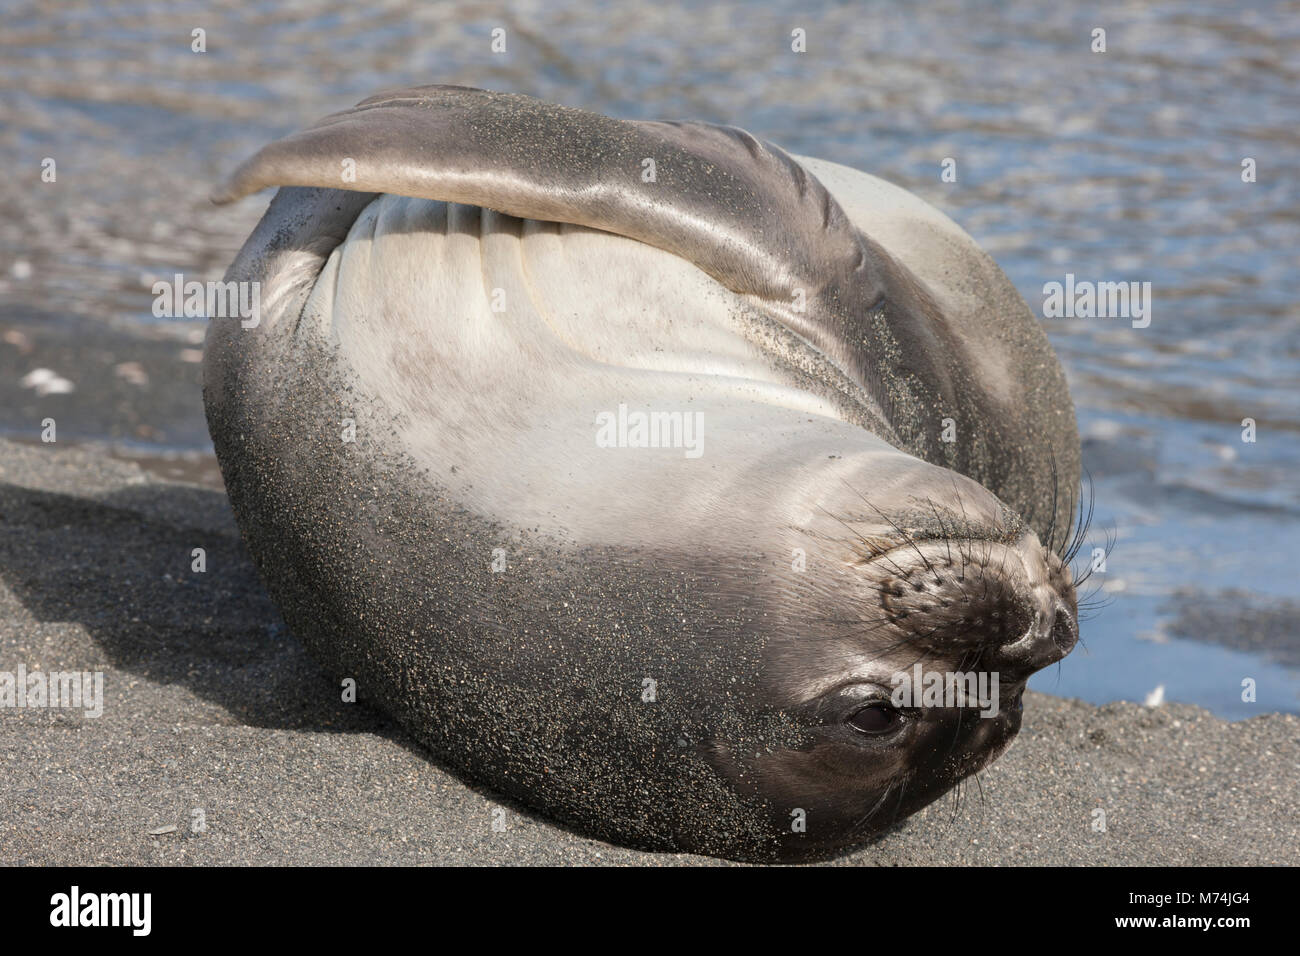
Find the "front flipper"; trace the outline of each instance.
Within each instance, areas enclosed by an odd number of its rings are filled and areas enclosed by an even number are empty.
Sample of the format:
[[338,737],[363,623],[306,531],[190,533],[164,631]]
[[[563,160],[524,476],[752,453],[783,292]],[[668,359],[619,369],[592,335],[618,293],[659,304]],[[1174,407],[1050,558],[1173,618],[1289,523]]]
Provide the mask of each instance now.
[[884,312],[890,333],[931,388],[945,378],[936,364],[914,361],[935,344],[922,316],[887,306],[890,298],[925,299],[914,283],[898,281],[903,270],[854,226],[824,186],[782,150],[735,128],[696,123],[623,121],[522,96],[449,86],[428,86],[378,95],[269,145],[240,166],[212,198],[222,204],[271,185],[312,186],[397,194],[480,206],[522,218],[573,223],[634,238],[683,257],[738,294],[753,297],[785,327],[813,347],[870,396],[889,420],[894,397],[863,337],[874,337],[868,316]]

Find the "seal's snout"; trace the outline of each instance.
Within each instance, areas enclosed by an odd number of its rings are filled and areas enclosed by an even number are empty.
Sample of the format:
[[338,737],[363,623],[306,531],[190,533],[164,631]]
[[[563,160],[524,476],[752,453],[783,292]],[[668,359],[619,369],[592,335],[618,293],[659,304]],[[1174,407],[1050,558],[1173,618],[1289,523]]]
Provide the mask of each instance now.
[[1012,544],[972,540],[916,543],[892,552],[888,559],[873,563],[887,572],[878,593],[887,619],[921,645],[970,659],[1019,679],[1064,658],[1078,641],[1074,588],[1070,575],[1056,556],[1045,551],[1032,534]]

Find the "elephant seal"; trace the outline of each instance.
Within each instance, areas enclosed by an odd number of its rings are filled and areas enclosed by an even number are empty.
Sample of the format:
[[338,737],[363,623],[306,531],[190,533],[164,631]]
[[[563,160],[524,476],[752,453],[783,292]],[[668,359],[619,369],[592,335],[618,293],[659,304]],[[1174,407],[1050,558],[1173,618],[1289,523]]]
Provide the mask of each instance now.
[[[438,85],[382,94],[261,149],[213,197],[218,203],[281,186],[225,280],[259,284],[260,322],[212,321],[206,345],[204,397],[211,434],[243,537],[288,626],[330,674],[356,679],[359,690],[455,769],[583,833],[641,848],[689,851],[747,860],[800,860],[841,853],[937,798],[1001,753],[1019,729],[1021,692],[1030,673],[1066,655],[1078,637],[1068,538],[1079,471],[1078,430],[1060,365],[1029,310],[1000,270],[954,223],[903,190],[845,167],[791,155],[738,129],[698,123],[626,122],[517,95]],[[921,692],[921,681],[950,689],[971,675],[996,678],[991,700]],[[916,697],[900,696],[902,674],[916,678]]]

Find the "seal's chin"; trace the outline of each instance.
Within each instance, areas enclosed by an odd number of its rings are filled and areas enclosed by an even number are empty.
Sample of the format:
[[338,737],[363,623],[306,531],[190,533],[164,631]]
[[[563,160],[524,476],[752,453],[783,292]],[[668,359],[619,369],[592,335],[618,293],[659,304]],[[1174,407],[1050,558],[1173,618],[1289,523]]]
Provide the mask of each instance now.
[[1019,731],[1023,715],[1023,700],[1024,684],[1022,683],[1010,694],[1004,694],[1000,702],[1000,711],[997,717],[998,724],[993,728],[993,732],[982,739],[982,746],[970,752],[969,760],[959,768],[959,776],[955,783],[972,774],[979,772],[999,758],[1010,746]]

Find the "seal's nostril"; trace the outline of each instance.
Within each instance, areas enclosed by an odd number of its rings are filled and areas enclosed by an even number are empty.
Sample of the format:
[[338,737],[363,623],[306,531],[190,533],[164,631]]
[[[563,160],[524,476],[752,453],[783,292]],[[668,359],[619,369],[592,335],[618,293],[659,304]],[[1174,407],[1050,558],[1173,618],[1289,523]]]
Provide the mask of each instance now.
[[1073,649],[1078,639],[1078,629],[1073,617],[1065,608],[1058,608],[1051,633],[1051,639],[1060,649],[1066,653]]

